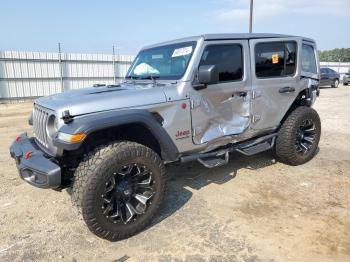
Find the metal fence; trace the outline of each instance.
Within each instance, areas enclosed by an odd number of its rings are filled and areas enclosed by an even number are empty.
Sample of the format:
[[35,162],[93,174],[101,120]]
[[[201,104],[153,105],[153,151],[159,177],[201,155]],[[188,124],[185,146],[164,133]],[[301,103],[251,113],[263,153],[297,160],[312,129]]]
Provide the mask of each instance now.
[[4,51],[0,51],[0,101],[17,100],[39,97],[73,89],[91,86],[96,83],[109,84],[115,83],[124,77],[135,56],[128,55],[90,54],[58,53],[34,52]]

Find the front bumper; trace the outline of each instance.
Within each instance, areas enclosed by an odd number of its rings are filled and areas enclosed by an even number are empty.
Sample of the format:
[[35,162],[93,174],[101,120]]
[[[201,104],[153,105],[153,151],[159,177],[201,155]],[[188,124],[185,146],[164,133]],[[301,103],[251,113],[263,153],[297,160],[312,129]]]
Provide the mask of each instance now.
[[44,152],[40,150],[33,138],[28,138],[27,134],[23,133],[11,144],[10,151],[11,157],[15,159],[16,163],[19,173],[20,177],[28,183],[34,186],[41,188],[58,188],[61,184],[61,170],[60,166],[53,162],[48,158],[44,154]]

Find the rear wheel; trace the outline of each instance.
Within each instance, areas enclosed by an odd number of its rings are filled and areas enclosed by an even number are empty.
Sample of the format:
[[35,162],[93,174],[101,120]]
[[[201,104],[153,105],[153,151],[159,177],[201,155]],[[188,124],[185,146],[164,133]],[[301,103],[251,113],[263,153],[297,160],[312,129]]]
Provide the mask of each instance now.
[[337,79],[335,79],[332,84],[331,87],[334,88],[338,88],[339,84],[339,80]]
[[279,161],[291,165],[299,165],[305,163],[313,158],[316,152],[320,138],[321,132],[321,126],[320,119],[316,111],[310,107],[301,106],[292,111],[280,128],[276,141],[275,150],[276,156]]
[[73,186],[72,200],[82,214],[84,220],[91,232],[102,238],[113,241],[119,240],[132,236],[146,227],[152,220],[157,211],[165,195],[166,183],[166,177],[165,168],[160,158],[154,151],[149,148],[139,144],[131,142],[120,142],[103,146],[90,153],[86,160],[78,167]]

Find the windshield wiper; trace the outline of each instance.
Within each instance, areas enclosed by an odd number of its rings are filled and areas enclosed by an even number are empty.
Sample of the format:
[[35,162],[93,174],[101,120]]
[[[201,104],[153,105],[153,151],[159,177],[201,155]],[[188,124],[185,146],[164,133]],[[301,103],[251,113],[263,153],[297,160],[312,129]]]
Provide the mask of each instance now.
[[159,77],[159,76],[148,75],[148,76],[143,77],[140,79],[149,79],[153,81],[153,85],[156,85],[157,84],[156,79],[160,78]]
[[145,80],[146,79],[153,80],[153,81],[160,78],[158,77],[160,76],[147,75],[149,76],[147,76],[140,78]]
[[134,76],[130,75],[125,77],[127,79],[136,80],[134,79],[138,79],[141,77],[137,76]]

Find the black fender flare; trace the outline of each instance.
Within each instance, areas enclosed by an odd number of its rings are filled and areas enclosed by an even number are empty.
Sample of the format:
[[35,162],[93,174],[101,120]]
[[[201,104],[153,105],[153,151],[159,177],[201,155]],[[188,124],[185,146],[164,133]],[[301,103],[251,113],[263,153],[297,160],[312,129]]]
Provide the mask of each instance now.
[[[124,110],[112,111],[105,111],[74,117],[73,121],[61,127],[58,131],[69,134],[75,134],[83,132],[87,137],[92,133],[104,129],[130,124],[138,124],[142,125],[149,130],[159,143],[160,145],[163,159],[169,161],[174,161],[178,159],[179,155],[178,149],[169,135],[157,120],[152,113],[143,109],[122,109]],[[68,151],[72,151],[78,149],[84,141],[72,144],[67,143],[58,139],[56,137],[53,142],[58,147]]]

